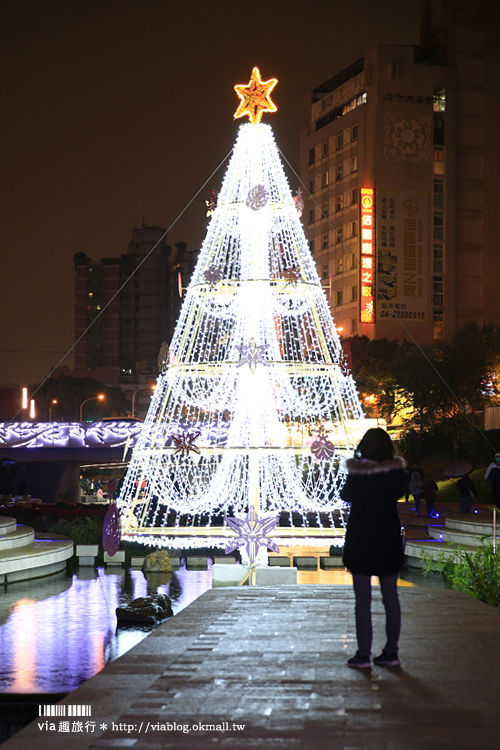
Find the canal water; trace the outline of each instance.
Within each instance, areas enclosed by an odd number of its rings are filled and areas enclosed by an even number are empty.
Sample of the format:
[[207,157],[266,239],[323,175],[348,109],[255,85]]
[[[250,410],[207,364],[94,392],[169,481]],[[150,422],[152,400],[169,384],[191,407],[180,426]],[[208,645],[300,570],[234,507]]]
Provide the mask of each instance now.
[[[148,580],[140,570],[80,568],[75,575],[61,574],[44,579],[10,584],[0,596],[0,694],[58,694],[70,692],[141,641],[152,629],[148,627],[138,626],[117,628],[116,607],[126,605],[136,598],[162,592],[171,597],[174,616],[212,586],[211,560],[207,570],[187,570],[183,566],[168,579],[157,574],[148,574]],[[298,571],[298,584],[324,583],[338,585],[351,585],[351,575],[343,568],[331,571]],[[443,585],[441,579],[423,579],[416,571],[402,576],[399,585]]]

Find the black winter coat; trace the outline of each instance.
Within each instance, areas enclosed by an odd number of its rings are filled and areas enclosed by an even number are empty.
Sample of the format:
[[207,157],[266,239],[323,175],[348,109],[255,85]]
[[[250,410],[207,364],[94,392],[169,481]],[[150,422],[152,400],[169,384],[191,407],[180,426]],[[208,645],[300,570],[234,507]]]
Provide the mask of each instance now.
[[353,459],[347,461],[348,476],[340,494],[345,501],[351,504],[351,508],[346,531],[343,559],[344,564],[351,572],[366,575],[386,576],[398,572],[403,566],[403,547],[397,501],[405,494],[405,483],[404,460],[397,456],[390,460],[379,463]]

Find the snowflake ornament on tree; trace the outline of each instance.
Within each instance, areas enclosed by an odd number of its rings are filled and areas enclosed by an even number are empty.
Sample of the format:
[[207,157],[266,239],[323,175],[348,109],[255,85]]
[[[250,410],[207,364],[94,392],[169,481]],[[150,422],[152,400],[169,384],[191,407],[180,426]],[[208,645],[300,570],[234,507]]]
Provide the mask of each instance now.
[[226,555],[238,549],[244,550],[245,553],[251,566],[255,565],[260,548],[265,548],[278,553],[279,549],[275,542],[267,536],[272,529],[277,525],[279,519],[277,516],[259,518],[255,509],[251,507],[245,518],[241,518],[227,517],[226,521],[230,528],[238,534],[237,538],[230,543],[225,549]]
[[189,428],[185,426],[184,430],[176,435],[172,435],[172,439],[176,447],[174,454],[180,454],[181,456],[185,456],[189,455],[190,451],[200,454],[200,450],[194,443],[196,439],[201,435],[200,431],[193,431]]
[[287,281],[287,285],[290,284],[296,287],[298,283],[302,278],[301,272],[299,267],[296,266],[291,268],[286,269],[283,274],[284,279]]
[[236,347],[240,354],[240,359],[237,365],[239,367],[245,364],[249,365],[253,374],[255,372],[257,364],[262,364],[268,367],[271,364],[265,360],[264,356],[266,353],[269,345],[265,344],[261,345],[257,345],[254,339],[252,338],[249,344],[237,345]]
[[222,271],[213,264],[205,271],[204,276],[205,281],[213,288],[215,284],[223,278]]

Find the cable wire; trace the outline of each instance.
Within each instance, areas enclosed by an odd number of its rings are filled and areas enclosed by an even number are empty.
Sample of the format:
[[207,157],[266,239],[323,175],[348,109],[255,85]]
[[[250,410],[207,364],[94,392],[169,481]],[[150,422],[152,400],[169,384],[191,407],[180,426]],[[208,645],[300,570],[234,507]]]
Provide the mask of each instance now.
[[[182,210],[150,250],[132,271],[127,278],[102,308],[97,315],[78,338],[74,342],[54,367],[53,367],[45,378],[37,387],[30,397],[32,399],[78,344],[87,334],[92,327],[121,292],[141,267],[149,258],[166,236],[190,207],[206,186],[230,156],[233,150],[230,150],[215,169]],[[9,421],[9,423],[13,422],[22,410],[20,408],[13,417]]]

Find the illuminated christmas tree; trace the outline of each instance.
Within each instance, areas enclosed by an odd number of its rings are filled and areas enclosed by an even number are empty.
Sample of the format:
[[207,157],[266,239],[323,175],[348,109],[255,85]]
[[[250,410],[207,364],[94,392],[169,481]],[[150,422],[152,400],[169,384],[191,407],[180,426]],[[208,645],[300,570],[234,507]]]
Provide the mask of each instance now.
[[277,80],[262,82],[256,67],[248,85],[235,87],[241,102],[234,117],[249,116],[250,122],[241,126],[217,201],[210,197],[210,222],[168,352],[163,355],[161,371],[145,423],[133,453],[118,503],[124,537],[165,546],[182,536],[198,537],[199,545],[225,545],[229,535],[224,517],[253,509],[260,515],[301,516],[306,530],[312,514],[320,520],[342,505],[338,492],[345,479],[344,464],[364,429],[361,407],[300,220],[298,204],[288,185],[270,126],[261,123],[262,112],[276,110],[269,96]]

